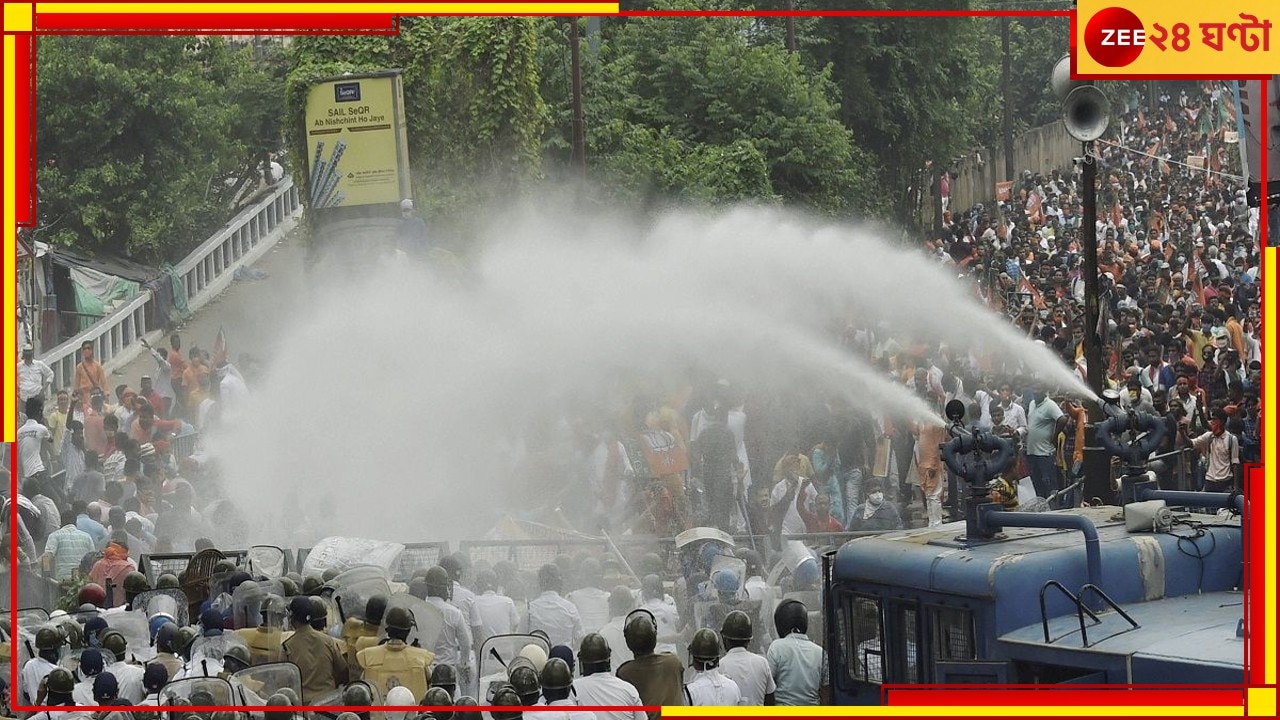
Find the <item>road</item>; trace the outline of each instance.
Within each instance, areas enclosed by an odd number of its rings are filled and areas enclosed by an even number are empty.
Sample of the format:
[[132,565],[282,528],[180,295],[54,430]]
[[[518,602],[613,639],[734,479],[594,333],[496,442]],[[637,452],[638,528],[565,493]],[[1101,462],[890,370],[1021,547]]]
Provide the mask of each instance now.
[[[305,252],[301,231],[294,230],[252,267],[268,272],[268,278],[233,282],[225,291],[199,311],[178,329],[185,354],[192,345],[211,350],[220,327],[225,330],[231,362],[237,362],[243,352],[258,358],[270,357],[278,340],[301,300],[304,283],[303,259]],[[112,385],[126,384],[137,390],[142,375],[154,375],[158,369],[152,355],[144,353],[124,367],[112,373]],[[167,338],[161,342],[167,348]]]

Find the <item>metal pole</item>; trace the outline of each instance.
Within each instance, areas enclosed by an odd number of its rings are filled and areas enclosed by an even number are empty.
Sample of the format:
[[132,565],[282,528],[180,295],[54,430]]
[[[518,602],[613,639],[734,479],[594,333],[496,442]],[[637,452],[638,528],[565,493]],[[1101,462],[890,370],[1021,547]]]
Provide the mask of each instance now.
[[[1099,302],[1099,289],[1097,244],[1096,179],[1097,169],[1091,141],[1083,144],[1084,162],[1082,177],[1083,191],[1083,206],[1081,234],[1085,288],[1084,349],[1087,366],[1087,377],[1089,388],[1100,397],[1103,390],[1105,369],[1103,365],[1101,339],[1098,334]],[[1103,420],[1102,409],[1095,404],[1090,405],[1090,419],[1095,422]]]
[[572,163],[578,170],[584,180],[586,173],[584,116],[582,98],[581,66],[579,44],[579,30],[578,25],[580,18],[570,17],[569,22],[570,27],[572,102]]

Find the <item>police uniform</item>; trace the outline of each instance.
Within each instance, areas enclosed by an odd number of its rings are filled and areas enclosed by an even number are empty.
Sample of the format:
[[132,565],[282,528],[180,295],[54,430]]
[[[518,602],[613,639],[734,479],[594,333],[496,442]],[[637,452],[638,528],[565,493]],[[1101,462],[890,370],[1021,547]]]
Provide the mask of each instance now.
[[742,696],[742,705],[759,706],[764,704],[765,696],[776,692],[776,685],[768,661],[761,655],[750,652],[740,646],[731,649],[720,659],[718,667],[721,673],[736,683]]
[[[582,710],[564,711],[548,710],[531,713],[532,717],[549,720],[597,720],[597,716],[593,711]],[[544,706],[551,707],[575,707],[579,704],[571,699],[563,699],[548,703]]]
[[685,697],[688,704],[694,706],[736,706],[741,704],[742,700],[741,692],[735,682],[722,674],[717,668],[711,668],[697,673],[694,678],[685,688]]
[[337,639],[319,632],[308,626],[300,626],[288,640],[283,642],[284,659],[298,666],[302,685],[302,701],[307,704],[324,693],[331,692],[348,681],[348,666]]
[[459,678],[459,685],[464,686],[469,680],[470,663],[473,643],[470,628],[467,621],[459,609],[442,598],[430,596],[426,600],[441,609],[444,619],[444,626],[433,649],[436,662],[453,666]]
[[597,672],[574,680],[574,690],[580,705],[595,706],[611,706],[619,709],[595,712],[599,720],[646,720],[647,714],[638,707],[643,705],[638,692],[634,686],[608,672]]
[[24,704],[35,705],[40,684],[44,679],[57,665],[41,657],[37,656],[28,660],[22,669],[19,678],[22,691],[28,696]]
[[233,631],[244,640],[249,650],[251,664],[255,666],[267,663],[280,662],[283,658],[283,642],[292,636],[293,632],[275,628],[256,627],[240,629]]
[[144,668],[138,665],[129,664],[125,661],[121,660],[106,667],[103,672],[109,672],[116,677],[118,684],[118,698],[134,704],[142,700],[145,695],[145,690],[143,684]]
[[173,680],[181,673],[184,667],[184,661],[175,654],[166,652],[157,652],[156,658],[147,664],[157,663],[165,667],[168,679]]
[[359,667],[363,669],[362,679],[378,688],[384,699],[392,688],[402,686],[410,689],[415,699],[423,697],[430,686],[430,669],[436,656],[428,650],[407,645],[403,640],[391,639],[384,644],[359,651],[357,657]]
[[[675,655],[667,654],[651,654],[637,657],[617,668],[616,676],[633,685],[637,690],[645,706],[676,706],[685,704],[683,689],[683,665]],[[651,720],[659,720],[661,715],[660,711],[652,711],[648,713]]]
[[[354,667],[358,665],[357,654],[362,649],[376,645],[380,629],[380,625],[371,624],[359,618],[350,618],[344,624],[342,632],[342,640],[346,646],[348,666]],[[372,642],[361,645],[360,640],[371,639]]]

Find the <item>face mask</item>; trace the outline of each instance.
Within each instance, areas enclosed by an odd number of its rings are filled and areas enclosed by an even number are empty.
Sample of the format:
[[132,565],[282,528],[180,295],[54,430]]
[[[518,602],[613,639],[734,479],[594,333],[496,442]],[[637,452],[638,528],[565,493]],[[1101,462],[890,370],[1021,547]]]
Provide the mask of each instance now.
[[879,506],[883,501],[883,492],[874,492],[869,494],[868,501],[874,506]]

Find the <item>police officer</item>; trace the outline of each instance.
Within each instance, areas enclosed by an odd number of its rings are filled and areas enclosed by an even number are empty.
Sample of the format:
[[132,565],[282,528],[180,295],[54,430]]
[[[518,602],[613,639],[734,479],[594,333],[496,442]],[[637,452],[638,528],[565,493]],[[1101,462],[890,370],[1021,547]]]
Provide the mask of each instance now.
[[[578,664],[582,676],[575,683],[575,690],[579,704],[590,706],[609,706],[637,708],[643,704],[635,686],[610,673],[612,650],[606,639],[598,633],[591,633],[584,638],[578,654]],[[646,720],[646,714],[640,709],[628,710],[619,709],[595,713],[601,720]]]
[[[72,694],[74,686],[74,679],[70,671],[59,667],[54,667],[43,680],[31,704],[51,706],[73,706]],[[81,711],[57,712],[58,720],[70,720],[74,718],[90,718],[91,714]],[[51,720],[55,717],[53,711],[47,710],[31,716],[30,720]]]
[[[435,707],[439,708],[452,706],[454,703],[452,696],[441,687],[431,687],[422,698],[421,705],[425,707]],[[430,717],[436,720],[449,720],[454,717],[453,711],[437,710],[432,710],[425,717]]]
[[432,649],[438,662],[452,666],[457,673],[460,684],[464,687],[469,687],[471,676],[472,637],[469,623],[459,609],[448,602],[452,589],[452,581],[445,569],[439,566],[434,566],[426,571],[425,582],[427,593],[427,601],[439,608],[444,616],[444,627]]
[[[677,656],[667,653],[655,653],[657,638],[657,625],[651,613],[642,609],[631,612],[624,627],[624,637],[635,658],[617,668],[617,676],[635,687],[645,706],[684,705],[683,688],[683,667]],[[649,720],[659,720],[661,714],[657,711],[649,711]]]
[[541,687],[539,673],[527,659],[518,658],[510,663],[508,670],[510,683],[520,698],[520,704],[529,706],[536,705],[541,695]]
[[72,695],[74,703],[79,706],[93,706],[93,686],[95,678],[104,670],[104,661],[101,650],[94,648],[89,648],[82,652],[79,659],[79,673],[82,677],[74,686]]
[[[461,584],[466,565],[466,558],[458,552],[441,558],[439,566],[444,568],[448,574],[452,583],[450,603],[459,609],[468,623],[471,630],[473,641],[482,636],[482,618],[476,605],[476,596],[472,591]],[[480,649],[478,644],[474,649],[478,656]]]
[[[29,705],[36,704],[42,681],[56,668],[64,641],[63,637],[54,627],[42,627],[36,632],[35,643],[37,654],[26,662],[21,670],[20,677],[21,690],[25,696],[22,703]],[[67,691],[68,697],[71,691],[69,687]]]
[[764,657],[747,649],[753,635],[752,623],[749,615],[741,610],[734,610],[726,616],[722,625],[721,636],[728,650],[720,660],[719,671],[737,684],[742,695],[742,704],[754,706],[775,704],[774,694],[776,687],[768,662]]
[[[409,689],[403,686],[398,686],[390,689],[385,698],[384,704],[388,706],[407,707],[411,707],[417,704],[417,699]],[[411,714],[407,711],[389,711],[385,713],[387,720],[405,720]]]
[[284,624],[287,613],[287,606],[282,596],[272,593],[265,596],[261,605],[261,622],[256,628],[242,628],[235,631],[245,642],[248,648],[251,664],[256,665],[280,661],[283,656],[282,644],[293,632],[284,630]]
[[284,659],[298,666],[302,681],[303,702],[310,703],[317,697],[334,690],[348,681],[348,666],[336,639],[314,629],[311,624],[315,610],[309,596],[297,596],[292,599],[289,606],[290,618],[293,628],[293,635],[283,643]]
[[[506,686],[499,689],[495,694],[492,701],[494,707],[514,708],[523,704],[514,688],[510,686]],[[521,720],[523,713],[515,710],[495,710],[490,713],[493,720]]]
[[451,698],[455,696],[457,687],[457,682],[456,673],[451,665],[440,663],[436,663],[431,671],[430,686],[443,689]]
[[135,570],[126,574],[122,581],[127,609],[134,610],[133,603],[136,596],[141,593],[151,590],[148,580],[144,574]]
[[157,577],[156,589],[180,589],[180,584],[177,576],[171,573],[164,573]]
[[408,645],[405,640],[415,624],[411,610],[401,607],[394,607],[386,612],[385,625],[388,640],[381,645],[361,650],[357,654],[358,666],[363,669],[362,679],[378,689],[385,697],[392,688],[402,686],[408,688],[416,699],[425,694],[429,686],[428,674],[435,657],[431,651]]
[[582,586],[568,593],[567,598],[578,610],[585,633],[596,633],[608,623],[611,617],[609,613],[609,593],[603,589],[603,572],[600,562],[594,557],[583,558],[578,570],[582,581]]
[[[540,677],[543,696],[548,707],[572,706],[578,705],[570,696],[574,686],[572,672],[565,661],[560,658],[552,657],[543,668]],[[596,716],[592,711],[580,710],[572,712],[558,711],[538,712],[539,717],[545,716],[551,720],[596,720]]]
[[561,568],[554,564],[544,564],[538,571],[540,592],[539,596],[528,602],[528,611],[524,624],[524,632],[530,633],[536,630],[542,630],[548,635],[548,645],[567,645],[573,647],[579,645],[584,634],[582,622],[577,608],[573,603],[561,596],[564,584]]
[[177,625],[171,622],[166,622],[158,630],[155,637],[155,644],[158,655],[148,665],[154,664],[162,666],[166,673],[166,681],[175,677],[182,671],[184,664],[183,660],[177,654],[180,648],[181,639],[181,632]]
[[102,636],[102,649],[109,650],[116,660],[104,669],[116,677],[119,687],[119,697],[133,703],[141,701],[145,694],[142,682],[144,668],[128,661],[129,654],[125,637],[119,631],[109,631]]
[[689,645],[690,663],[696,673],[695,677],[684,689],[686,702],[693,706],[735,706],[741,704],[742,696],[736,683],[719,672],[718,667],[721,649],[719,637],[713,629],[702,628],[695,633]]
[[357,666],[356,654],[363,649],[376,646],[387,605],[387,597],[377,593],[368,599],[364,610],[363,617],[352,617],[347,619],[343,626],[342,638],[347,648],[347,657],[349,666]]
[[674,653],[677,649],[675,644],[679,637],[680,619],[678,610],[673,600],[665,593],[661,579],[657,574],[649,574],[642,578],[641,585],[642,601],[639,607],[649,611],[657,623],[658,637],[657,653]]
[[225,651],[223,657],[223,670],[218,673],[218,677],[228,681],[232,686],[235,692],[234,697],[238,705],[242,694],[246,705],[264,705],[265,699],[261,696],[266,683],[250,677],[233,677],[237,673],[252,666],[250,652],[246,647],[239,645],[231,645]]
[[830,704],[828,681],[827,657],[824,649],[806,636],[809,618],[806,606],[798,600],[785,600],[775,609],[774,618],[778,638],[768,647],[767,658],[776,686],[777,705],[809,706]]

